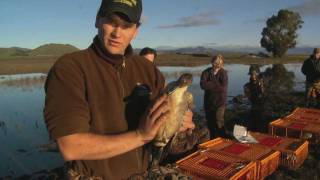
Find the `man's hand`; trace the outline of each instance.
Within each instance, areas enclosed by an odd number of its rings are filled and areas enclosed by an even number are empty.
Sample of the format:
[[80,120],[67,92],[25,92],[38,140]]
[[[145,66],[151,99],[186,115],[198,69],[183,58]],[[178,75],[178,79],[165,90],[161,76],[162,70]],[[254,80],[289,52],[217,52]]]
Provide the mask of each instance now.
[[221,68],[214,68],[214,74],[217,74],[218,72]]
[[195,127],[195,125],[192,119],[193,115],[192,111],[190,110],[186,111],[186,112],[184,116],[184,119],[182,125],[182,127],[178,130],[181,132],[183,132],[189,130],[193,130]]
[[214,63],[213,62],[212,67],[213,70],[215,75],[222,67],[222,64],[218,63]]
[[161,97],[157,99],[151,107],[145,113],[140,121],[139,126],[136,132],[138,133],[138,134],[142,139],[146,143],[150,141],[154,138],[160,127],[164,122],[167,118],[169,112],[169,108],[167,100],[167,95],[162,95]]

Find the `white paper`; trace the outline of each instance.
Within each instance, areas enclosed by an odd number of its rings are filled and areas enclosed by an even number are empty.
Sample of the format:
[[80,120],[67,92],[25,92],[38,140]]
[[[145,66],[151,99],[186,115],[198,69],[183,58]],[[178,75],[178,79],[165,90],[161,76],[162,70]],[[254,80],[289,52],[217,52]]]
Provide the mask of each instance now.
[[237,125],[234,126],[233,134],[234,136],[239,142],[244,143],[257,143],[258,141],[249,134],[251,133],[248,133],[247,128],[243,126]]

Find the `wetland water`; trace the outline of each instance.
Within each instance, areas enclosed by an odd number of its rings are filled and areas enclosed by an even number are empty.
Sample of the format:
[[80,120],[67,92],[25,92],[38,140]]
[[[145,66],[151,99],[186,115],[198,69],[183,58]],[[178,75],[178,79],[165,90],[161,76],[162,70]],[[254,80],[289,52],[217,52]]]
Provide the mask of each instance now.
[[[63,165],[62,159],[58,153],[45,151],[43,145],[50,144],[42,113],[44,102],[44,91],[43,87],[46,76],[45,74],[24,74],[22,75],[16,75],[0,76],[0,166],[0,177],[11,176],[15,177],[24,174],[28,174],[45,169],[50,169]],[[184,72],[192,73],[194,76],[194,80],[190,90],[194,95],[196,107],[195,111],[201,111],[203,99],[203,92],[200,88],[199,84],[201,72],[210,65],[205,66],[193,67],[160,67],[160,69],[166,77],[166,81],[169,82],[176,79]],[[249,65],[229,64],[224,66],[228,73],[229,77],[228,94],[230,100],[232,96],[243,94],[243,86],[248,80]],[[304,86],[304,77],[300,70],[302,64],[288,64],[284,66],[286,70],[294,73],[294,88],[303,92]],[[262,72],[267,68],[273,66],[269,65],[261,68]]]

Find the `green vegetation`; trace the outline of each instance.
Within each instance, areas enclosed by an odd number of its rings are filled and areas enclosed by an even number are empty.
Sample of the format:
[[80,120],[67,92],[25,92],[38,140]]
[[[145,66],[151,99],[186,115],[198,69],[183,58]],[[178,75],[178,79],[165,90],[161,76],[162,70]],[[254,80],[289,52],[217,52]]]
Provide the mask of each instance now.
[[13,47],[9,48],[0,48],[0,59],[3,58],[11,57],[24,56],[28,56],[28,54],[29,54],[31,50],[29,49],[16,47]]
[[57,59],[57,57],[33,57],[25,56],[27,57],[12,58],[4,59],[0,60],[0,75],[7,74],[14,74],[33,73],[47,73],[53,64]]
[[283,9],[279,11],[277,16],[273,15],[272,17],[268,19],[266,23],[267,27],[264,28],[262,32],[262,38],[260,42],[262,47],[264,47],[268,52],[272,52],[274,57],[280,57],[284,56],[289,48],[293,48],[295,47],[297,42],[296,43],[297,36],[298,38],[297,30],[301,28],[303,22],[299,14],[288,10],[283,10]]
[[[284,63],[282,64],[291,63],[300,63],[304,61],[308,56],[307,54],[295,55],[291,55],[280,58],[276,58],[258,57],[242,53],[230,53],[228,54],[222,54],[225,58],[225,64],[257,64],[261,65],[268,64],[275,64]],[[211,55],[210,57],[190,55],[172,54],[160,54],[155,61],[157,66],[197,66],[209,64],[211,60]]]
[[0,60],[7,59],[22,59],[28,56],[29,57],[36,57],[40,56],[45,57],[45,56],[58,57],[64,54],[72,52],[79,50],[79,49],[71,45],[67,44],[46,44],[41,46],[40,46],[32,50],[30,49],[16,47],[6,48],[0,48]]
[[[59,56],[12,56],[12,57],[0,59],[0,74],[12,74],[31,73],[35,73],[39,72],[43,73],[47,73],[53,64],[58,58]],[[261,65],[268,64],[276,64],[283,63],[281,64],[292,63],[300,63],[308,57],[308,55],[294,55],[288,56],[281,58],[265,58],[255,57],[250,55],[238,53],[231,53],[229,54],[223,54],[225,58],[225,64],[257,64]],[[192,55],[170,54],[159,54],[155,62],[157,66],[197,66],[206,65],[210,63],[211,57],[201,56],[190,54]]]
[[32,50],[29,55],[32,56],[60,56],[64,54],[76,51],[80,50],[79,49],[71,45],[67,44],[47,44],[45,45],[40,46],[37,48]]

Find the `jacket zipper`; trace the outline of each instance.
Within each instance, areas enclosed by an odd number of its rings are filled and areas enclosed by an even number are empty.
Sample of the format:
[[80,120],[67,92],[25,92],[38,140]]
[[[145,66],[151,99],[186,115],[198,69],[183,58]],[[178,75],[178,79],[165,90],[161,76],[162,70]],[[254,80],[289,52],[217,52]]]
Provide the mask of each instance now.
[[[123,84],[121,75],[123,70],[125,67],[125,60],[123,57],[123,62],[121,66],[117,68],[116,69],[117,75],[120,81],[120,86],[122,94],[120,95],[122,95],[122,99],[126,98],[125,97],[125,91],[124,86]],[[124,106],[124,103],[123,104]]]
[[[142,170],[142,161],[144,160],[143,157],[144,159],[144,154],[141,154],[140,156],[139,151],[140,153],[139,148],[138,148],[134,150],[136,151],[135,152],[138,164],[138,170]],[[123,65],[123,66],[124,68],[126,64],[125,63],[125,58],[122,65]]]
[[[125,97],[125,91],[124,86],[123,84],[121,75],[126,66],[126,62],[125,64],[126,60],[124,56],[123,58],[123,62],[122,65],[118,68],[117,69],[117,75],[120,81],[120,87],[122,90],[122,96],[123,100]],[[138,149],[135,149],[135,152],[138,164],[138,169],[140,170],[142,169],[141,158],[139,155],[139,153]],[[124,100],[122,102],[123,106],[124,108],[125,106]]]

